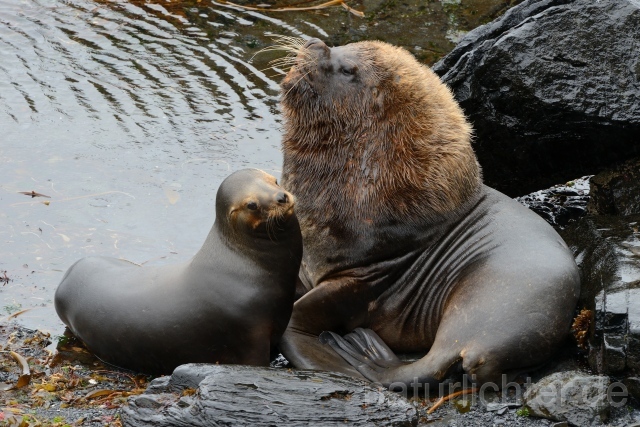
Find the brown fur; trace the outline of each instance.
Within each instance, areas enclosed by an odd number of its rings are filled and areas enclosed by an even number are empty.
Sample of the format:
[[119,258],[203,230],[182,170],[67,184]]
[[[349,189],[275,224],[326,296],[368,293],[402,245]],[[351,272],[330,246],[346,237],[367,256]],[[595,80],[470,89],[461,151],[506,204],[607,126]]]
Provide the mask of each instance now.
[[418,63],[412,55],[403,49],[382,42],[366,41],[341,47],[349,51],[355,85],[329,87],[317,79],[319,61],[313,51],[304,48],[283,83],[282,107],[285,119],[283,144],[284,158],[283,182],[287,189],[295,194],[313,194],[314,197],[299,201],[298,213],[304,220],[305,212],[314,212],[314,224],[320,226],[335,222],[348,226],[354,221],[381,224],[397,221],[417,225],[438,221],[448,212],[456,210],[479,191],[481,184],[481,172],[470,143],[472,130],[449,90],[429,68]]

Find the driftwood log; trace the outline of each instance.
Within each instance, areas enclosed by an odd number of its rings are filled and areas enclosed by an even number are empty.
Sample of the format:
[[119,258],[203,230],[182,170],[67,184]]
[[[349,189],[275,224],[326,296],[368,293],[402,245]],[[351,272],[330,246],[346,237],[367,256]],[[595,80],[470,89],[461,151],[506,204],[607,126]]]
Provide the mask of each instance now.
[[334,425],[367,426],[408,426],[417,424],[417,411],[406,399],[381,387],[343,375],[325,372],[224,365],[189,364],[179,366],[170,377],[161,377],[151,382],[145,393],[130,398],[127,406],[122,410],[122,419],[125,426],[239,426],[243,425],[262,426]]

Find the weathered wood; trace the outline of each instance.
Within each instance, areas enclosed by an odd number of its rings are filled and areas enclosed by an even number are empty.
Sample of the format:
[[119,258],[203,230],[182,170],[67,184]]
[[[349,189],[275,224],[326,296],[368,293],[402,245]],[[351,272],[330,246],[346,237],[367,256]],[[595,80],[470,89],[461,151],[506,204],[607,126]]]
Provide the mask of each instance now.
[[293,426],[302,425],[408,426],[417,424],[417,411],[406,399],[381,387],[343,375],[324,372],[225,365],[188,364],[177,367],[171,377],[164,377],[154,380],[144,394],[129,398],[129,406],[122,410],[122,419],[125,426],[226,426],[253,425]]

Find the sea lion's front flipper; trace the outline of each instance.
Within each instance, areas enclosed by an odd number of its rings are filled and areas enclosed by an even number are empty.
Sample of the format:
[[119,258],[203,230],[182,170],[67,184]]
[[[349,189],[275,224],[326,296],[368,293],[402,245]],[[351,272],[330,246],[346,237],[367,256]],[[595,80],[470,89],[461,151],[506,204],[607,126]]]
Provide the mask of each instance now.
[[374,359],[377,365],[388,368],[395,367],[402,365],[403,363],[379,336],[371,329],[356,328],[352,333],[346,335],[345,339],[355,345],[359,346],[365,353],[369,357]]
[[399,359],[395,354],[373,330],[360,328],[356,329],[343,337],[333,332],[323,332],[320,336],[320,341],[331,348],[366,378],[371,381],[379,383],[392,388],[397,384],[423,387],[441,382],[446,376],[461,360],[460,356],[452,352],[444,352],[432,351],[423,358],[413,363],[406,363]]
[[376,381],[384,369],[384,367],[377,366],[374,361],[363,354],[344,338],[332,332],[323,332],[319,338],[321,343],[329,346],[348,363],[356,369],[361,374],[370,381]]
[[282,338],[280,345],[280,349],[285,356],[296,368],[320,370],[343,373],[353,377],[362,379],[365,378],[355,367],[350,364],[330,347],[321,343],[317,335],[310,334],[288,328]]
[[405,364],[393,352],[375,332],[369,329],[358,328],[343,337],[333,332],[325,331],[320,336],[320,342],[330,347],[348,363],[360,372],[364,377],[373,382],[382,382],[389,377],[389,372]]
[[403,364],[378,336],[373,331],[358,328],[353,332],[348,334],[343,337],[333,332],[326,331],[321,334],[319,338],[321,343],[329,346],[348,363],[355,368],[366,378],[374,382],[378,381],[387,369],[396,367]]
[[352,330],[359,325],[365,324],[369,299],[366,292],[359,287],[366,287],[366,283],[344,278],[339,280],[326,281],[305,294],[294,305],[292,316],[287,328],[280,342],[280,349],[283,354],[296,368],[321,370],[339,372],[359,378],[364,378],[355,368],[329,346],[321,343],[318,336],[324,331],[330,330],[344,332]]

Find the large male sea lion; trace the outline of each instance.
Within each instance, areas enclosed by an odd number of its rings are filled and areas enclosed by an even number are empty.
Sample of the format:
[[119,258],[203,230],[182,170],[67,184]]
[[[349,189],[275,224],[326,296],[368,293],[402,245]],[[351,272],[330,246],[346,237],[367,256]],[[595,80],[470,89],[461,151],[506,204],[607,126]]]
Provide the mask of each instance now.
[[[315,38],[297,48],[297,60],[281,83],[284,121],[282,185],[296,195],[304,246],[300,280],[307,293],[295,303],[290,324],[282,340],[281,351],[296,367],[332,370],[358,375],[386,384],[437,383],[459,367],[481,382],[498,381],[503,373],[535,366],[548,359],[567,334],[579,291],[579,275],[574,259],[559,235],[541,218],[508,197],[482,184],[480,169],[470,143],[471,128],[448,88],[426,67],[418,63],[407,51],[381,42],[367,41],[331,48]],[[392,352],[427,352],[423,358],[411,364],[401,363]]]
[[69,268],[55,294],[55,308],[62,321],[101,359],[114,365],[150,373],[169,373],[178,365],[190,362],[212,362],[257,365],[269,365],[271,351],[277,345],[290,317],[302,250],[300,229],[293,211],[294,201],[292,195],[279,187],[273,176],[255,169],[246,169],[234,173],[224,180],[217,193],[215,222],[202,247],[192,259],[183,264],[152,267],[141,267],[125,260],[103,257],[83,258]]

